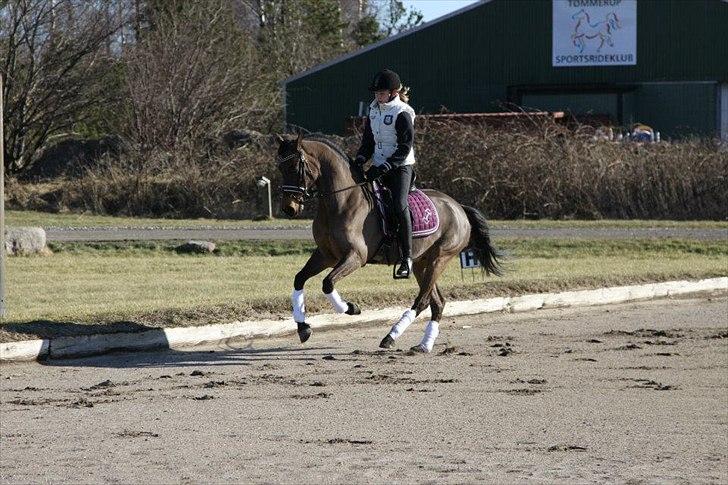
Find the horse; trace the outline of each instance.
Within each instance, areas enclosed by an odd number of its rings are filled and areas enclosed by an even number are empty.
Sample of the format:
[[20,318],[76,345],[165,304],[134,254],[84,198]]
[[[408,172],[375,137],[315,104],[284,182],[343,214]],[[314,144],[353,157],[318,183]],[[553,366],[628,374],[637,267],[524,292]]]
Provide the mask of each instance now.
[[[322,290],[337,312],[352,315],[361,314],[358,304],[343,299],[335,289],[335,283],[367,264],[389,264],[390,256],[382,249],[387,237],[380,224],[380,216],[374,203],[370,183],[366,181],[363,172],[339,147],[325,139],[305,139],[299,133],[298,137],[275,135],[279,145],[277,152],[277,165],[281,175],[281,211],[290,218],[299,217],[309,199],[318,198],[318,208],[312,224],[313,237],[317,246],[301,270],[294,277],[292,299],[293,316],[301,344],[312,336],[312,328],[306,323],[304,285],[307,280],[327,269],[332,269],[323,279]],[[413,239],[413,273],[420,289],[412,305],[393,326],[380,343],[380,348],[392,348],[395,341],[423,310],[430,306],[431,318],[426,327],[422,342],[410,350],[426,353],[430,352],[439,333],[439,322],[442,317],[445,299],[436,282],[452,258],[468,247],[472,247],[486,274],[501,275],[500,255],[491,243],[487,222],[482,213],[472,207],[462,205],[446,194],[433,190],[424,190],[434,204],[440,220],[438,230],[426,237]]]
[[596,52],[600,52],[606,41],[613,48],[612,32],[622,27],[615,12],[610,12],[606,17],[605,21],[599,22],[592,24],[588,13],[583,8],[572,16],[572,20],[577,20],[571,39],[573,44],[580,49],[580,53],[583,53],[586,46],[586,41],[592,39],[599,38],[601,42]]

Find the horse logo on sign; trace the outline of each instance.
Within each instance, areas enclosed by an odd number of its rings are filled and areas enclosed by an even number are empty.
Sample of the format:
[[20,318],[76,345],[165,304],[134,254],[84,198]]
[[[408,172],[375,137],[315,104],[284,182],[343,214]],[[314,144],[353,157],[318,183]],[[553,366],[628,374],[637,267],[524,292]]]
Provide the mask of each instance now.
[[605,20],[600,22],[592,23],[589,14],[583,8],[576,13],[571,18],[576,21],[573,33],[571,36],[572,43],[578,48],[580,53],[583,53],[586,47],[587,42],[597,38],[600,42],[597,52],[601,52],[602,48],[606,42],[610,47],[614,47],[614,43],[612,37],[613,32],[621,28],[620,20],[614,11],[608,13]]

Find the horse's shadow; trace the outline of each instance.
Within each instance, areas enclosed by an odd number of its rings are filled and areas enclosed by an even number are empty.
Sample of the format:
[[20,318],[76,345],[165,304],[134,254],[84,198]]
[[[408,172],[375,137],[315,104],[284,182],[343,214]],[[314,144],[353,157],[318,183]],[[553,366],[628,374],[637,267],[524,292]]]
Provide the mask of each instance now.
[[277,362],[295,361],[302,362],[311,362],[320,361],[324,355],[331,354],[334,349],[327,347],[285,347],[255,348],[253,343],[248,343],[245,347],[235,348],[216,348],[212,350],[197,350],[193,349],[186,351],[164,348],[136,352],[116,351],[94,356],[57,359],[47,359],[39,362],[45,366],[64,367],[127,368],[154,368],[158,369],[199,367],[213,368],[219,366],[247,366]]
[[[50,339],[50,351],[53,356],[53,339],[60,337],[92,337],[100,336],[113,339],[114,334],[124,334],[125,339],[129,333],[144,333],[147,339],[156,342],[155,348],[132,351],[122,345],[117,349],[99,355],[72,357],[53,357],[41,359],[37,362],[47,366],[76,367],[124,368],[157,368],[230,365],[249,365],[274,361],[312,361],[319,360],[334,349],[324,347],[301,347],[295,342],[298,338],[292,337],[292,346],[266,348],[263,340],[244,341],[240,339],[234,339],[218,344],[212,343],[203,350],[192,348],[185,350],[171,349],[163,329],[146,325],[131,321],[118,321],[97,325],[88,325],[67,321],[36,320],[29,322],[10,322],[2,325],[2,329],[7,332],[25,334],[41,339]],[[292,335],[296,332],[292,328]]]

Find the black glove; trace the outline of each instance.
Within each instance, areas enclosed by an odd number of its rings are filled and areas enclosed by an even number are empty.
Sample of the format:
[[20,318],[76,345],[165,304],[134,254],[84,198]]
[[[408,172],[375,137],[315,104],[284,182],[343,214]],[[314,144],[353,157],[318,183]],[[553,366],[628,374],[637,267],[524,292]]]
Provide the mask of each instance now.
[[384,164],[377,166],[372,166],[366,173],[366,177],[367,181],[372,181],[379,178],[392,168],[389,163],[385,162]]
[[366,162],[366,158],[362,155],[357,155],[354,161],[354,164],[359,167],[362,167]]

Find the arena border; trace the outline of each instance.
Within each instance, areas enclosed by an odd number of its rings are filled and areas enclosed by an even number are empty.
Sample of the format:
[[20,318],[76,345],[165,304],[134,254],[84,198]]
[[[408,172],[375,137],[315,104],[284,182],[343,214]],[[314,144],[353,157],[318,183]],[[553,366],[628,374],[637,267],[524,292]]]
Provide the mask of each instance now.
[[[143,332],[102,334],[22,341],[0,344],[0,363],[17,362],[98,355],[114,351],[144,351],[160,349],[179,350],[206,344],[223,344],[230,341],[248,340],[282,336],[295,333],[296,329],[291,320],[262,320],[258,321],[239,321],[227,324],[185,327],[151,329]],[[524,312],[542,309],[604,305],[715,291],[728,292],[728,276],[694,281],[671,281],[667,282],[552,293],[531,294],[515,297],[506,297],[448,302],[443,316],[450,317],[495,312]],[[403,309],[398,307],[367,311],[361,315],[325,314],[313,316],[306,321],[315,329],[340,328],[383,321],[393,321],[400,317]],[[429,310],[420,315],[420,319],[427,318]]]

